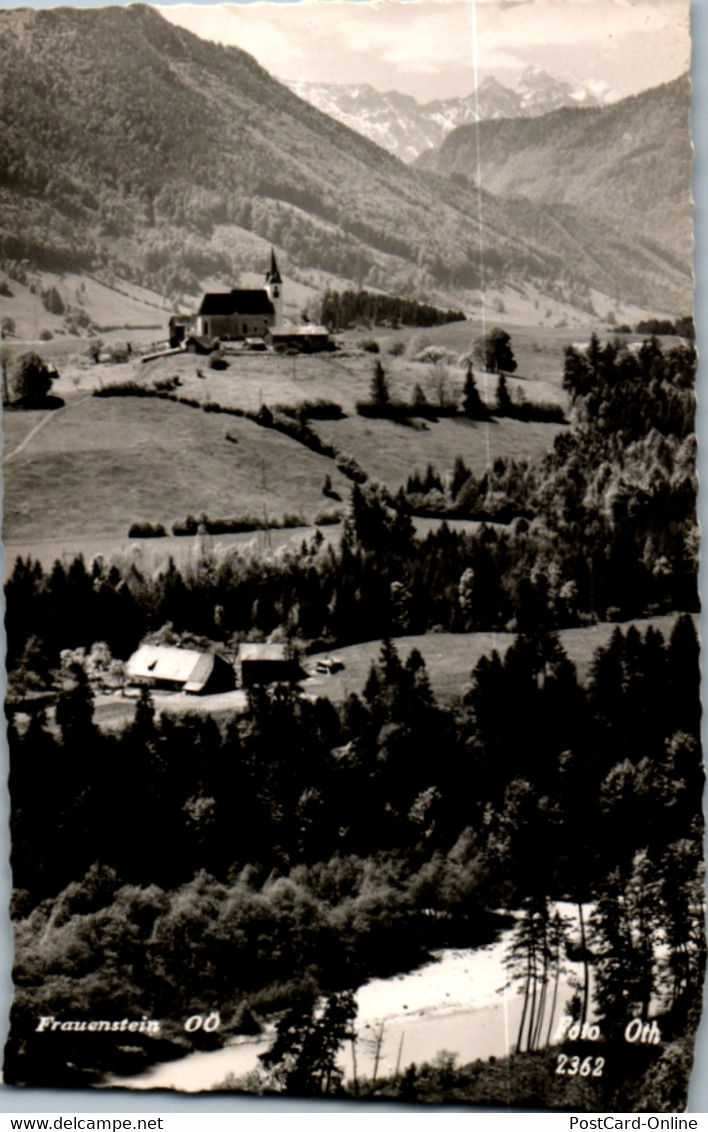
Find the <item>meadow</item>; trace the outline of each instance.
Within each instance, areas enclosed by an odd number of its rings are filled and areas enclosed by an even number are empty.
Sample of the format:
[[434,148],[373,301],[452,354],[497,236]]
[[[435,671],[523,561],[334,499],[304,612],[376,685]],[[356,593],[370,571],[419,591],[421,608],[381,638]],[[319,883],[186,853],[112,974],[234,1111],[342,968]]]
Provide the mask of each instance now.
[[[292,438],[238,416],[203,412],[191,406],[150,398],[90,396],[94,388],[132,380],[149,387],[168,378],[179,378],[178,395],[206,404],[256,413],[263,405],[296,407],[305,401],[328,400],[341,405],[345,417],[338,421],[312,421],[309,427],[342,454],[354,456],[368,474],[396,492],[411,473],[433,463],[442,474],[451,470],[458,454],[478,475],[499,456],[535,459],[548,450],[561,426],[500,419],[485,424],[457,418],[397,423],[358,417],[354,405],[368,397],[375,358],[351,347],[340,354],[290,357],[271,354],[230,353],[224,371],[211,369],[206,358],[188,354],[160,358],[144,364],[136,357],[126,364],[93,364],[81,357],[64,367],[54,388],[66,407],[50,412],[35,435],[29,435],[46,415],[38,410],[5,413],[5,554],[10,561],[30,543],[44,562],[61,541],[61,553],[85,551],[85,541],[124,540],[133,522],[163,523],[166,529],[189,514],[215,517],[256,515],[271,523],[295,515],[308,527],[324,514],[345,509],[352,484],[338,470],[333,459],[314,452]],[[417,383],[434,399],[435,372],[431,365],[383,355],[393,397],[409,400]],[[555,370],[544,380],[509,382],[550,391],[561,402],[560,374]],[[450,366],[444,376],[450,396],[459,396],[463,371]],[[327,475],[341,503],[322,494]]]
[[[501,632],[473,632],[469,633],[431,633],[400,638],[394,642],[403,663],[415,648],[423,657],[434,695],[439,702],[446,705],[463,694],[470,683],[471,673],[482,656],[490,656],[494,649],[503,656],[516,639],[516,634]],[[304,666],[309,675],[303,683],[303,690],[309,696],[324,696],[336,703],[344,703],[352,691],[361,695],[372,665],[379,660],[382,641],[370,641],[334,650],[326,654],[345,666],[333,675],[316,675],[315,670],[320,653],[305,659]],[[589,679],[592,660],[597,649],[606,645],[617,627],[618,622],[602,622],[595,625],[560,630],[558,636],[568,657],[576,667],[579,682],[585,686]],[[642,633],[651,625],[668,640],[678,615],[668,614],[632,622]],[[629,624],[620,624],[624,633]]]

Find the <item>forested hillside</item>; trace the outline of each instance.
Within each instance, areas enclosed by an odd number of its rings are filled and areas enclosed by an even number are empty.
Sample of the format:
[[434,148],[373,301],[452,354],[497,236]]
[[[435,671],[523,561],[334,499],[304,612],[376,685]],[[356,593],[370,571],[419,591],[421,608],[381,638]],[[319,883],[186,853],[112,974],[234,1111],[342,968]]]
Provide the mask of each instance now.
[[250,231],[272,242],[293,265],[316,268],[395,293],[431,299],[435,294],[467,291],[496,282],[560,286],[586,299],[590,288],[649,309],[686,310],[691,282],[686,265],[657,248],[626,241],[622,233],[568,205],[560,224],[551,224],[543,207],[529,204],[521,211],[466,186],[414,170],[299,99],[239,49],[219,47],[167,23],[151,8],[135,5],[124,9],[3,11],[0,62],[3,76],[2,125],[4,142],[1,251],[6,259],[24,260],[55,269],[107,267],[165,293],[199,292],[201,279],[219,274],[226,279],[245,264],[235,262],[240,233]]
[[692,246],[692,211],[690,181],[692,158],[689,114],[690,106],[690,81],[688,76],[603,108],[563,108],[543,118],[490,121],[458,127],[447,136],[439,148],[421,155],[419,167],[479,183],[489,192],[505,197],[522,195],[537,203],[574,205],[622,231],[633,230],[681,260],[690,257]]

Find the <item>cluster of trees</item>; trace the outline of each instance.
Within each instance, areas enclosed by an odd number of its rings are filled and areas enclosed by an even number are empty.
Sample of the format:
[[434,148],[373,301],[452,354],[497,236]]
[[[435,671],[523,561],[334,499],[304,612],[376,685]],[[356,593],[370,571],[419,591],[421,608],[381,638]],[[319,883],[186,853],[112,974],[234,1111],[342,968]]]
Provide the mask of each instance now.
[[428,304],[364,290],[331,291],[327,289],[322,299],[318,315],[319,320],[332,330],[341,330],[360,325],[397,327],[404,326],[431,327],[465,319],[464,312],[457,310],[443,310]]
[[476,340],[473,349],[473,355],[486,371],[493,373],[512,373],[516,370],[517,364],[511,346],[511,338],[509,333],[500,328],[495,327],[487,334]]
[[651,319],[639,321],[635,327],[635,333],[649,335],[674,335],[695,341],[695,330],[694,321],[691,316],[683,316],[673,321],[666,319]]
[[61,400],[49,397],[53,382],[59,377],[56,368],[45,361],[35,352],[26,352],[16,358],[10,369],[9,384],[5,370],[5,364],[3,360],[3,403],[25,408],[53,407],[62,404]]
[[429,398],[419,382],[415,383],[409,402],[392,396],[388,373],[378,357],[374,364],[368,400],[356,402],[356,412],[363,416],[405,422],[412,418],[435,420],[441,416],[463,416],[473,420],[486,420],[504,417],[516,419],[566,423],[563,406],[555,402],[528,402],[519,388],[510,394],[504,374],[499,374],[494,405],[489,406],[482,400],[476,384],[472,363],[468,355],[465,359],[465,375],[461,393],[450,386],[448,365],[449,352],[439,348],[428,348],[417,354],[414,360],[431,362],[431,373],[428,386],[432,396]]
[[[594,612],[602,618],[611,607],[631,614],[670,602],[674,608],[697,609],[696,574],[697,533],[694,418],[696,353],[692,346],[680,346],[664,352],[656,339],[646,340],[637,351],[624,350],[616,343],[601,344],[594,336],[587,351],[566,350],[564,385],[572,401],[573,427],[559,434],[549,455],[537,462],[500,458],[481,476],[468,473],[459,458],[450,477],[434,471],[430,490],[421,490],[420,475],[409,480],[408,505],[417,512],[454,515],[507,522],[515,519],[513,549],[500,534],[478,536],[488,547],[500,539],[511,553],[499,566],[513,577],[521,554],[533,579],[542,574],[554,609],[570,598],[574,616]],[[538,603],[532,602],[533,613],[544,615]],[[533,551],[526,559],[522,547]]]

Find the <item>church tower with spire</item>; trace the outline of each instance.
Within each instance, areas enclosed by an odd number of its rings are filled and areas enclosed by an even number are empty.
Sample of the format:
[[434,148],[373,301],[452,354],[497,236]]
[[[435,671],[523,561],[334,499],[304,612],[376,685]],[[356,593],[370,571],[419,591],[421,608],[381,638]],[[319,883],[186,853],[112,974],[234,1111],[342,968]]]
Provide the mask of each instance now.
[[274,324],[275,328],[281,328],[283,321],[283,303],[282,290],[283,286],[275,255],[273,248],[271,248],[271,256],[270,267],[265,276],[265,289],[274,308],[275,312],[275,320]]

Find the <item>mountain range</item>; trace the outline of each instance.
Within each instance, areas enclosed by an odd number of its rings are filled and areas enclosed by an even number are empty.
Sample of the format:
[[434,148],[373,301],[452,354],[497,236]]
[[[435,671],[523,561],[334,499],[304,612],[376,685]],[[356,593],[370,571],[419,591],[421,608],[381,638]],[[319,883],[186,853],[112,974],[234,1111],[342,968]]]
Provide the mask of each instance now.
[[607,221],[625,233],[632,231],[677,253],[684,260],[690,257],[692,245],[692,205],[690,191],[692,152],[689,124],[690,82],[687,75],[676,80],[606,107],[580,111],[564,109],[538,120],[487,121],[455,129],[446,136],[439,148],[422,154],[417,165],[448,177],[466,178],[498,196],[521,195],[538,202],[578,206]]
[[[153,8],[137,4],[121,8],[0,11],[1,127],[4,147],[0,196],[0,252],[4,259],[25,260],[49,269],[107,271],[169,294],[198,294],[205,279],[231,280],[242,269],[262,266],[263,242],[273,243],[285,270],[313,269],[395,294],[472,307],[481,287],[533,288],[588,309],[592,290],[646,310],[682,313],[690,308],[692,282],[689,266],[655,240],[625,232],[580,202],[556,203],[478,190],[465,175],[412,167],[296,96],[241,49],[213,44],[167,22]],[[648,114],[643,143],[657,153],[666,152],[676,183],[684,186],[688,173]],[[602,132],[595,131],[583,157],[591,163],[603,148]],[[562,114],[594,115],[606,110],[565,110]],[[525,119],[529,128],[548,119]]]
[[437,148],[448,133],[456,127],[480,120],[540,116],[562,107],[599,105],[607,99],[609,91],[602,84],[572,83],[556,78],[537,66],[529,65],[513,88],[502,84],[492,76],[487,76],[480,84],[477,90],[464,97],[435,100],[422,104],[411,96],[395,91],[380,92],[367,84],[335,84],[294,80],[286,83],[295,93],[321,110],[407,162],[412,162],[427,150]]

